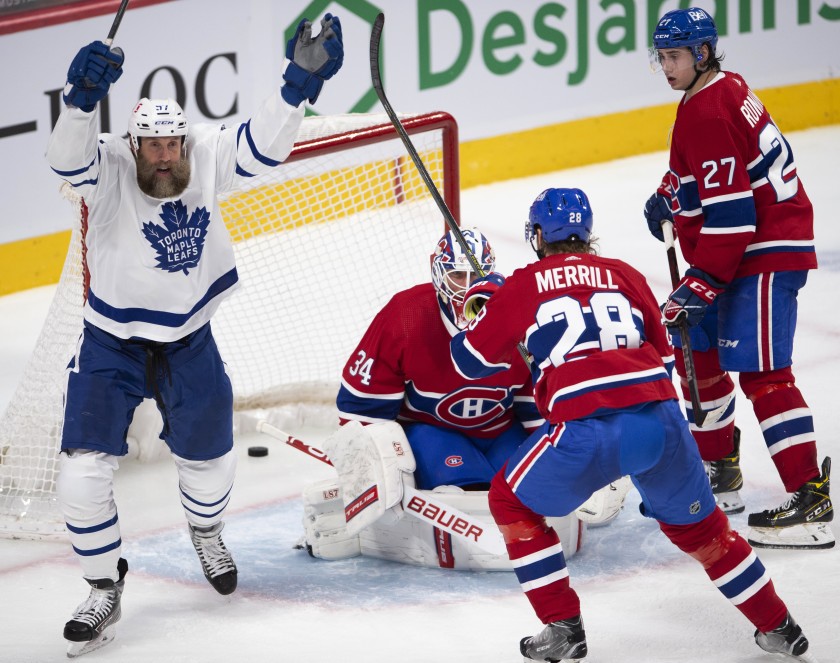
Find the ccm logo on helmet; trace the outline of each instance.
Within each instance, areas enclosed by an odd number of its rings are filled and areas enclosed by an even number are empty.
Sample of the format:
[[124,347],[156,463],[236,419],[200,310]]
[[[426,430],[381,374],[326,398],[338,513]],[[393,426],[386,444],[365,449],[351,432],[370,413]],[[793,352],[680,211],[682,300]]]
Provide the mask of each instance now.
[[455,467],[463,465],[463,461],[462,457],[457,455],[453,455],[446,458],[445,460],[445,464],[450,467]]

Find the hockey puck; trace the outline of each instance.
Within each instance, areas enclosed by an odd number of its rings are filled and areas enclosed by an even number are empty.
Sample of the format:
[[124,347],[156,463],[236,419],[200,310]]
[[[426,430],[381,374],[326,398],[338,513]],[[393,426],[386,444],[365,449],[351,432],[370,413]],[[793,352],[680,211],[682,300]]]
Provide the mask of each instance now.
[[252,446],[248,448],[248,455],[252,457],[264,457],[268,455],[268,448],[263,446]]

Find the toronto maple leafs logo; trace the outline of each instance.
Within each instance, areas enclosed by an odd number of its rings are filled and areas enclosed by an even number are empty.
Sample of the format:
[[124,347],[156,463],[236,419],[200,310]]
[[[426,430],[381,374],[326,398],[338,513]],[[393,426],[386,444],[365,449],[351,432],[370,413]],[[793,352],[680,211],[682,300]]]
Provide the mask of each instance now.
[[201,257],[210,217],[209,213],[205,207],[197,208],[190,214],[181,199],[163,204],[160,216],[163,226],[150,221],[143,224],[143,234],[156,251],[158,267],[169,272],[175,272],[183,270],[184,274],[189,274],[188,270],[196,267]]

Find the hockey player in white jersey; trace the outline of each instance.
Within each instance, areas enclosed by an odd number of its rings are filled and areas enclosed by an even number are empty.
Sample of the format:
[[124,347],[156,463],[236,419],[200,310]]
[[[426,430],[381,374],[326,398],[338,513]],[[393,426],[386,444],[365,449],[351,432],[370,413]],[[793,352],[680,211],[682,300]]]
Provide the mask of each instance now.
[[163,420],[162,436],[176,461],[181,499],[192,541],[207,580],[220,594],[231,594],[237,586],[237,568],[221,537],[222,519],[234,482],[236,459],[233,450],[231,386],[208,323],[221,302],[233,293],[239,283],[231,243],[216,196],[246,186],[251,177],[281,165],[292,149],[304,112],[303,101],[315,102],[324,82],[340,69],[343,59],[342,31],[338,18],[326,13],[317,37],[304,19],[287,45],[283,86],[262,103],[250,120],[236,126],[190,125],[180,105],[172,99],[141,99],[130,115],[127,140],[112,134],[99,134],[99,103],[122,74],[123,52],[98,41],[83,47],[70,64],[64,95],[65,106],[50,137],[47,154],[48,164],[82,196],[87,207],[86,258],[90,276],[84,309],[84,330],[68,368],[57,493],[71,542],[92,591],[63,628],[71,658],[97,648],[113,639],[128,564],[121,556],[120,524],[113,493],[113,474],[127,449],[126,435],[134,410],[146,398],[154,398]]

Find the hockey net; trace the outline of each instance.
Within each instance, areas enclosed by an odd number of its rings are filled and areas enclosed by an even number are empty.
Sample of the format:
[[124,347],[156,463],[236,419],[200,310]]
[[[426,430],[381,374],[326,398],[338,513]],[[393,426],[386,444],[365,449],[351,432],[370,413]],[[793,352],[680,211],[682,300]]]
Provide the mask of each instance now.
[[[236,412],[275,412],[310,405],[320,416],[332,417],[342,368],[372,318],[396,291],[429,280],[429,255],[445,227],[443,218],[388,118],[384,113],[305,118],[295,148],[284,165],[221,201],[222,214],[232,236],[242,288],[221,306],[211,325],[232,380]],[[0,537],[47,538],[64,532],[55,493],[66,368],[80,337],[85,290],[84,233],[87,212],[83,202],[64,188],[77,218],[60,280],[35,348],[0,423]],[[455,120],[445,112],[400,117],[425,166],[456,219],[459,213],[458,142]],[[161,444],[155,428],[151,441],[128,439],[136,457],[143,459],[142,444]]]

